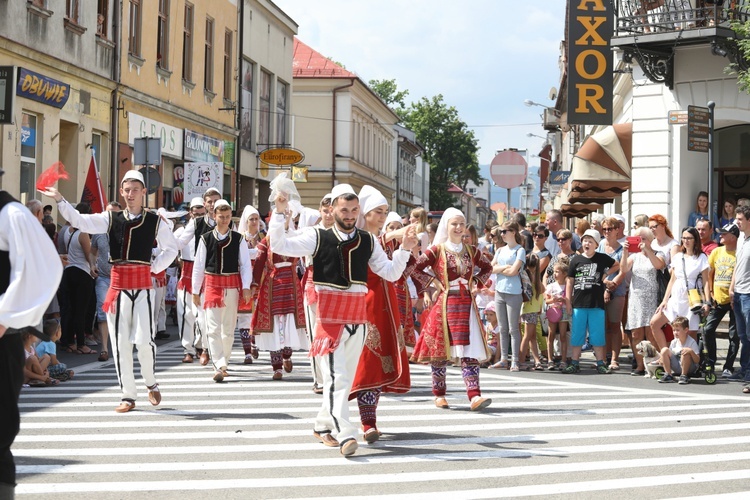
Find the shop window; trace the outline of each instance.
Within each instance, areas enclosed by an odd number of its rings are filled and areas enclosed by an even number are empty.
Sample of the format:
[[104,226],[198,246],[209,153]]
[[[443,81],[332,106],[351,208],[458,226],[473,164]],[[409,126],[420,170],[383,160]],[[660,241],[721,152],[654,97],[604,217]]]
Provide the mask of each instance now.
[[97,29],[96,34],[101,37],[106,38],[108,37],[108,33],[109,9],[108,11],[109,4],[109,0],[98,0],[97,9]]
[[159,0],[157,35],[157,50],[156,63],[158,67],[165,70],[169,68],[169,16],[170,4],[169,0]]
[[214,87],[213,76],[214,54],[214,20],[210,18],[206,18],[205,40],[204,63],[204,89],[212,92]]
[[281,81],[277,81],[276,110],[276,122],[277,128],[276,143],[281,146],[286,145],[287,141],[287,119],[286,115],[287,111],[287,101],[288,85]]
[[259,133],[258,142],[261,149],[264,149],[270,145],[270,105],[271,83],[271,74],[263,71],[261,73],[261,78],[259,96],[259,108]]
[[232,42],[233,36],[230,30],[225,30],[224,51],[223,74],[224,81],[223,84],[223,96],[225,100],[232,101]]
[[129,43],[128,50],[129,54],[137,57],[141,57],[141,23],[142,19],[141,0],[130,0],[129,31],[128,39]]
[[37,116],[31,114],[23,113],[21,127],[21,155],[20,178],[20,190],[21,202],[25,203],[29,200],[35,198],[35,182],[37,175],[36,169],[38,153],[37,144]]
[[193,82],[193,68],[192,64],[193,52],[194,11],[193,5],[186,3],[185,6],[183,32],[183,56],[182,79],[187,82]]

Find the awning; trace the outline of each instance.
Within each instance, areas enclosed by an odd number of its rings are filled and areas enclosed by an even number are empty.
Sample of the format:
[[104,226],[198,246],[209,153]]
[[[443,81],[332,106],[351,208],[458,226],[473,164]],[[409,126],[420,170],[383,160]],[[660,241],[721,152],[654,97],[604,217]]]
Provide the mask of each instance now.
[[560,210],[562,214],[567,217],[583,217],[602,208],[602,204],[592,203],[569,203],[561,205]]
[[[595,200],[601,203],[608,203],[631,187],[632,136],[632,122],[610,126],[588,137],[573,159],[569,182],[570,186],[570,202]],[[574,198],[574,193],[578,193]]]

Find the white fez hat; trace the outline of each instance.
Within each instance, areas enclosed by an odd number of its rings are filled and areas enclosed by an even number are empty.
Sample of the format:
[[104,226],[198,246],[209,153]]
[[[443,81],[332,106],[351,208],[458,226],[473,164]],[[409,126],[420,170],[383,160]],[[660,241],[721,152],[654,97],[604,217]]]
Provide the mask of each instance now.
[[199,207],[204,207],[204,203],[202,198],[200,197],[193,197],[190,203],[190,208]]
[[122,180],[121,185],[125,182],[133,180],[138,181],[145,187],[145,182],[143,176],[141,172],[137,170],[132,169],[127,171]]
[[214,203],[214,210],[215,210],[222,206],[226,206],[231,208],[231,206],[226,200],[222,199],[218,200]]
[[338,197],[343,195],[350,194],[357,196],[356,192],[353,189],[349,184],[339,184],[334,186],[330,194],[330,199],[331,197],[332,202]]

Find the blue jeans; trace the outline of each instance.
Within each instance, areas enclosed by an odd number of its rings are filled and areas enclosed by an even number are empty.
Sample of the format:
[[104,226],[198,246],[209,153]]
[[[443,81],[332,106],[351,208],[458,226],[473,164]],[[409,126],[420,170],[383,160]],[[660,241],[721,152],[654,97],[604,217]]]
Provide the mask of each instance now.
[[733,303],[737,333],[741,343],[740,360],[741,371],[745,374],[745,381],[750,381],[750,338],[748,335],[748,325],[750,325],[750,293],[734,293]]

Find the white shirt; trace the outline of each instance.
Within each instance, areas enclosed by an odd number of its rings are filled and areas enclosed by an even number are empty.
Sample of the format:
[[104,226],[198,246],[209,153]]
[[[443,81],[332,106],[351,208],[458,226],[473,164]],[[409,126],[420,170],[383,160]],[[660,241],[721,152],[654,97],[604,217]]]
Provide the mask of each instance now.
[[[108,233],[112,211],[95,214],[81,214],[70,205],[64,198],[57,205],[61,214],[72,226],[90,234],[104,234]],[[159,222],[157,232],[157,238],[158,251],[152,261],[151,266],[151,273],[157,274],[165,270],[174,261],[178,254],[178,245],[167,223],[159,217]],[[129,221],[142,216],[123,211]]]
[[9,286],[5,293],[0,295],[0,325],[16,329],[40,325],[46,310],[57,291],[63,270],[60,258],[53,243],[39,222],[26,207],[17,202],[10,202],[0,212],[0,250],[9,252],[11,270]]
[[[313,227],[306,227],[292,234],[287,234],[284,227],[285,219],[284,214],[279,214],[274,211],[271,217],[268,230],[268,236],[271,243],[271,250],[276,253],[291,257],[302,257],[312,255],[317,247],[317,230]],[[393,260],[390,260],[375,237],[375,243],[372,254],[368,262],[370,268],[376,274],[389,281],[397,281],[402,275],[411,254],[410,252],[399,248],[393,254]],[[367,285],[353,284],[346,292],[354,292],[367,293]],[[333,230],[343,239],[350,239],[354,233],[343,233],[334,226]],[[336,288],[318,285],[314,285],[316,290],[343,291]]]
[[[195,257],[192,278],[192,285],[194,293],[201,290],[205,274],[205,266],[207,253],[207,249],[202,238],[199,242]],[[250,289],[252,281],[252,266],[248,248],[243,239],[239,247],[239,269],[242,286],[242,289]],[[222,235],[216,229],[212,232],[220,241],[225,240],[232,230]]]
[[[194,250],[195,246],[194,241],[194,236],[180,249],[180,254],[182,261],[194,261]],[[178,248],[180,239],[185,230],[184,226],[177,229],[174,233],[175,238],[178,242]]]
[[[195,230],[195,218],[191,218],[186,225],[184,229],[180,234],[179,238],[177,238],[177,243],[178,249],[182,249],[192,241],[194,242]],[[215,220],[210,217],[207,214],[201,217],[204,217],[209,227],[214,228],[216,224]]]

